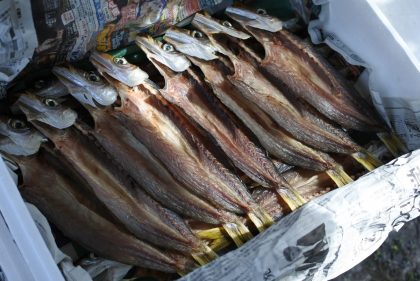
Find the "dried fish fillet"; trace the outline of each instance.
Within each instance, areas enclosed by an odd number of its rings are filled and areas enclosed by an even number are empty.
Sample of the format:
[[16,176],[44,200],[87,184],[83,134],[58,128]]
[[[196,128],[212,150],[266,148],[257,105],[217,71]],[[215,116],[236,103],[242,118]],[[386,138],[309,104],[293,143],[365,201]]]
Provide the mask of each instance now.
[[[321,171],[329,169],[336,165],[335,161],[326,154],[318,152],[294,139],[278,125],[261,109],[248,101],[236,90],[234,86],[226,77],[229,71],[221,61],[215,60],[205,60],[207,56],[202,50],[205,48],[199,48],[194,52],[190,52],[189,59],[200,68],[206,78],[207,82],[211,85],[213,92],[219,99],[223,103],[239,117],[258,138],[261,143],[270,154],[291,165],[303,167],[310,169]],[[209,40],[202,34],[198,31],[191,31],[172,28],[165,35],[164,39],[172,44],[178,49],[178,45],[183,45],[192,40],[198,46],[210,44]]]
[[52,150],[41,149],[36,156],[28,157],[12,157],[19,165],[22,175],[24,186],[20,190],[24,198],[38,207],[44,215],[67,236],[76,241],[89,250],[100,256],[125,263],[167,272],[190,271],[194,263],[189,259],[179,254],[169,252],[165,252],[137,239],[113,221],[113,219],[104,207],[95,199],[93,194],[89,193],[86,188],[86,182],[73,172],[69,166],[63,167],[58,155],[52,155]]
[[177,182],[160,161],[140,142],[135,138],[127,128],[123,126],[118,119],[113,116],[112,110],[105,110],[90,108],[89,110],[95,122],[94,128],[84,128],[88,133],[94,136],[101,145],[133,178],[152,197],[168,208],[178,213],[206,223],[217,224],[234,221],[235,217],[228,213],[217,209],[207,203],[187,190],[184,186]]
[[200,242],[189,230],[181,218],[170,211],[162,207],[142,191],[141,188],[134,186],[133,182],[121,171],[113,165],[102,151],[78,130],[73,127],[62,130],[55,129],[38,121],[33,121],[34,126],[38,129],[52,141],[56,147],[71,164],[86,180],[94,193],[121,222],[129,230],[138,238],[162,247],[189,253],[195,251],[200,251],[202,246]]
[[283,128],[290,133],[297,139],[308,145],[320,150],[328,152],[347,153],[352,153],[359,150],[357,144],[347,139],[342,139],[330,133],[325,131],[304,119],[296,106],[291,103],[283,93],[279,90],[267,79],[263,76],[253,64],[248,61],[246,53],[240,52],[236,54],[230,49],[229,38],[226,34],[220,34],[218,30],[209,29],[210,23],[214,25],[216,21],[200,14],[196,14],[192,23],[197,28],[206,33],[214,46],[222,53],[228,56],[234,66],[235,72],[227,77],[242,94],[250,101],[256,104],[267,113]]
[[[289,192],[287,184],[279,175],[273,164],[262,149],[253,140],[249,133],[248,129],[230,112],[224,106],[198,76],[190,69],[181,73],[178,73],[169,68],[169,66],[162,63],[163,60],[158,58],[167,45],[163,45],[150,37],[137,37],[136,41],[146,53],[151,61],[160,72],[165,79],[165,87],[159,91],[165,99],[178,106],[196,122],[215,138],[218,144],[235,165],[251,178],[264,186],[282,189],[283,193],[287,194],[287,201],[295,202],[292,205],[301,205],[303,202],[297,193]],[[179,58],[187,59],[182,55],[172,50],[170,54]],[[153,48],[149,47],[152,44]]]
[[[357,92],[323,57],[316,52],[312,46],[281,27],[281,21],[264,13],[254,13],[248,10],[241,8],[230,7],[225,10],[228,15],[240,24],[264,46],[265,56],[261,63],[261,68],[270,75],[286,84],[296,95],[305,100],[326,116],[345,128],[366,131],[380,132],[386,129],[379,117]],[[277,22],[277,28],[266,28]],[[265,25],[255,23],[266,23]]]

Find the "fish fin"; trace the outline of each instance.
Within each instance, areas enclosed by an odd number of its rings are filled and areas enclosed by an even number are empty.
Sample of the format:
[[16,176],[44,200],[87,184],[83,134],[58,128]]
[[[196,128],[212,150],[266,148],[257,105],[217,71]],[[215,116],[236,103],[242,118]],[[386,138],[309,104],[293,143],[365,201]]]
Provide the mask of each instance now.
[[306,203],[306,201],[298,192],[298,191],[291,187],[290,186],[286,188],[278,186],[277,188],[276,186],[276,191],[284,202],[289,207],[291,211],[293,211],[301,206]]
[[196,231],[196,234],[199,238],[209,240],[215,240],[220,239],[224,237],[223,228],[219,227],[217,227],[215,228],[200,230]]
[[243,245],[246,241],[252,239],[253,236],[247,227],[241,222],[237,221],[238,222],[224,224],[223,227],[224,229],[234,242],[237,247],[239,247]]
[[352,157],[358,162],[366,169],[369,171],[371,171],[383,165],[380,160],[376,158],[373,154],[366,150],[363,150],[352,154]]
[[405,145],[399,137],[399,136],[392,132],[390,133],[387,132],[377,133],[378,138],[382,141],[392,155],[393,157],[397,157],[401,155],[402,154],[408,153],[409,151]]
[[259,232],[262,232],[274,223],[274,222],[271,216],[266,212],[260,208],[258,208],[247,214],[249,216],[248,217],[257,228]]
[[337,166],[332,169],[325,172],[328,174],[328,175],[334,182],[338,187],[341,187],[351,182],[353,182],[353,179],[345,172],[341,166]]
[[393,140],[396,144],[399,149],[400,152],[402,152],[402,154],[405,154],[409,152],[409,150],[405,144],[402,140],[397,134],[393,133],[391,133],[391,136]]
[[392,139],[392,135],[388,133],[378,133],[377,135],[378,137],[387,148],[390,153],[391,153],[393,157],[398,157],[399,155],[399,151],[398,144]]
[[210,262],[218,257],[218,255],[214,252],[213,248],[212,250],[209,246],[204,245],[203,248],[203,252],[193,253],[191,255],[195,261],[197,261],[200,265],[204,265]]
[[216,252],[226,248],[227,247],[231,244],[229,240],[224,237],[223,238],[217,239],[211,242],[210,245],[209,245],[212,250]]

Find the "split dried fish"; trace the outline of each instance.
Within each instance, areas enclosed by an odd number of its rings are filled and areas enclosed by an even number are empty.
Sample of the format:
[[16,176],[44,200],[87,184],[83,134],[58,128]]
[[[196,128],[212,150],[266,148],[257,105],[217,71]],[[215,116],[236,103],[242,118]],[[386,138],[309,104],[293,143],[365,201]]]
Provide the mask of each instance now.
[[[100,75],[93,71],[87,72],[77,69],[71,66],[67,67],[55,66],[52,71],[57,77],[68,89],[72,89],[70,92],[77,100],[83,103],[86,103],[94,107],[98,105],[103,106],[107,106],[113,104],[116,100],[118,95],[115,89],[113,88],[107,83],[101,79]],[[78,91],[78,89],[83,89],[83,91]]]
[[14,103],[13,108],[17,108],[21,111],[26,115],[28,121],[37,120],[48,124],[54,127],[59,129],[63,129],[72,126],[76,120],[77,116],[76,112],[70,108],[61,106],[61,100],[56,98],[50,97],[41,97],[36,95],[32,93],[27,92],[19,95],[18,100]]
[[[278,89],[246,58],[247,54],[240,51],[236,54],[230,49],[229,38],[226,34],[221,34],[219,30],[223,24],[207,16],[196,14],[192,22],[193,26],[200,30],[207,35],[214,46],[217,47],[218,51],[229,57],[234,66],[234,73],[228,76],[228,78],[240,92],[244,96],[250,101],[256,104],[267,113],[283,128],[290,133],[297,139],[306,144],[322,151],[342,153],[352,153],[359,150],[357,144],[347,139],[342,139],[326,131],[307,121],[301,114],[296,106],[292,104],[286,96]],[[224,24],[231,27],[230,24]]]
[[164,208],[146,194],[138,187],[119,169],[115,167],[105,153],[74,127],[58,130],[38,121],[32,121],[36,128],[49,138],[55,146],[70,163],[78,173],[82,175],[88,183],[94,193],[123,225],[138,238],[158,246],[188,253],[202,250],[202,244],[191,232],[182,219],[172,212]]
[[378,116],[357,92],[322,56],[317,53],[311,45],[284,29],[281,21],[274,17],[267,15],[264,10],[258,9],[259,13],[242,8],[230,7],[226,9],[226,14],[237,22],[263,45],[265,52],[265,56],[261,62],[261,68],[274,78],[286,84],[289,89],[296,95],[305,100],[326,116],[345,128],[366,131],[381,132],[387,130]]
[[175,58],[171,61],[178,60],[183,60],[188,61],[184,56],[174,50],[173,47],[167,48],[172,45],[161,43],[150,37],[137,37],[136,42],[144,51],[150,60],[156,67],[165,79],[165,88],[159,90],[165,99],[181,108],[188,115],[203,128],[214,137],[218,144],[235,165],[237,167],[255,181],[265,186],[280,190],[286,202],[291,205],[292,209],[303,204],[304,202],[297,192],[293,191],[277,172],[275,166],[267,156],[265,152],[252,138],[247,128],[230,112],[225,107],[198,76],[189,68],[185,71],[180,73],[173,71],[165,62],[162,58],[164,56],[171,56]]
[[26,121],[18,118],[10,118],[4,115],[0,115],[0,146],[2,151],[12,155],[25,156],[31,155],[37,152],[43,142],[48,140],[39,132],[35,130],[31,130],[27,125]]
[[192,260],[174,252],[165,252],[137,239],[129,233],[113,219],[108,210],[103,207],[86,188],[87,183],[67,165],[63,165],[59,155],[51,150],[41,149],[36,156],[26,157],[7,156],[17,163],[22,174],[23,186],[20,191],[25,200],[37,206],[45,216],[67,236],[98,255],[127,264],[135,265],[167,272],[185,272],[191,270],[194,264]]

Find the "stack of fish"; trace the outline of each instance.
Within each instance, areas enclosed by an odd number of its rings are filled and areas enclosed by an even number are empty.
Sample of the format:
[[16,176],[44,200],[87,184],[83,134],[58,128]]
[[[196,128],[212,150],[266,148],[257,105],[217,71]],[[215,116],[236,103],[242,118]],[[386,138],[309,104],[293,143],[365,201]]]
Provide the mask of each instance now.
[[283,172],[295,167],[318,173],[319,182],[304,185],[315,186],[332,179],[338,187],[352,180],[337,161],[337,154],[350,155],[370,171],[381,163],[349,137],[347,129],[387,134],[387,128],[373,110],[357,93],[311,46],[283,28],[284,23],[260,10],[254,12],[237,8],[227,8],[226,13],[234,22],[219,20],[203,14],[196,14],[192,22],[193,30],[171,28],[164,36],[165,43],[146,36],[137,37],[136,42],[163,78],[165,84],[163,89],[150,79],[148,73],[122,58],[94,52],[89,59],[98,71],[85,72],[70,66],[55,67],[52,72],[60,79],[47,87],[19,94],[11,109],[12,113],[25,115],[25,119],[3,116],[0,123],[0,148],[5,156],[18,164],[22,178],[21,192],[26,200],[33,203],[67,236],[98,255],[125,263],[161,271],[184,273],[217,257],[216,252],[233,241],[238,247],[253,237],[252,233],[263,231],[273,223],[273,218],[294,210],[306,202],[295,179],[302,177],[295,170]]

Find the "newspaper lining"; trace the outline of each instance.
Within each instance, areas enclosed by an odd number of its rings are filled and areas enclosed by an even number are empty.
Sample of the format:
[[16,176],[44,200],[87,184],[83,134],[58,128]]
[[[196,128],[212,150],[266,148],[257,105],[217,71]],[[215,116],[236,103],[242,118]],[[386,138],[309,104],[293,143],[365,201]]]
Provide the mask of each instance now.
[[281,220],[264,232],[240,248],[193,272],[179,280],[183,281],[194,280],[227,280],[256,281],[295,280],[329,280],[353,267],[374,252],[384,241],[392,230],[399,230],[404,223],[420,215],[420,149],[394,160],[387,164],[360,178],[353,183],[315,199]]
[[33,54],[34,50],[37,45],[37,38],[32,18],[30,2],[21,0],[2,0],[0,3],[0,84],[0,98],[4,97],[5,91],[4,89],[6,84],[14,79],[17,75],[28,63]]

